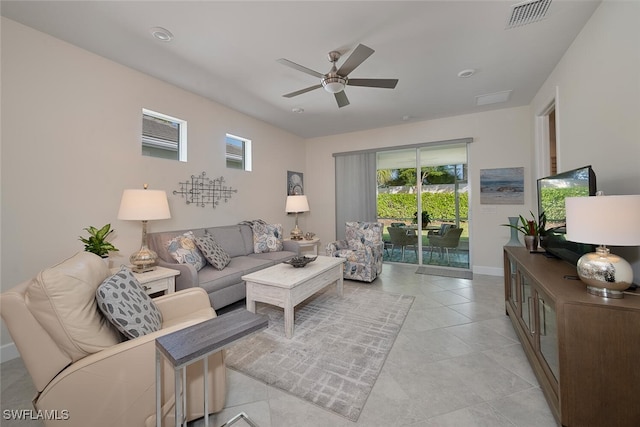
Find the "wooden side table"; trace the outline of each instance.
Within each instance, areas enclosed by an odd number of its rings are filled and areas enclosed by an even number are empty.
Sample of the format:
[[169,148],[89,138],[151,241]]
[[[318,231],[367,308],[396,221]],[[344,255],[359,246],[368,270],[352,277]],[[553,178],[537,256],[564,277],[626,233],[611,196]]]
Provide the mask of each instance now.
[[320,240],[317,236],[309,240],[307,239],[298,240],[284,239],[291,242],[297,246],[297,255],[300,256],[307,252],[312,252],[314,256],[318,254],[320,244]]
[[[267,316],[255,314],[245,310],[236,310],[157,338],[155,342],[156,346],[156,426],[161,427],[162,415],[161,409],[162,383],[162,360],[163,356],[171,365],[175,373],[175,426],[186,426],[186,366],[203,359],[204,404],[204,426],[209,427],[208,405],[209,401],[209,385],[206,379],[208,375],[208,356],[227,347],[240,339],[266,328],[268,324]],[[243,412],[224,425],[229,425],[241,418],[250,421]]]

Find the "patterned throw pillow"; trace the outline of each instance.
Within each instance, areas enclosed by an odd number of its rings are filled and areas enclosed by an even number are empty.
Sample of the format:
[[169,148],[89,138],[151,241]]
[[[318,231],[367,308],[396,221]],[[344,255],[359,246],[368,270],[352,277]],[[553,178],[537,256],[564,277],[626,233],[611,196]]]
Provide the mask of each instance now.
[[198,271],[206,265],[206,261],[202,254],[196,245],[195,240],[195,236],[192,231],[189,231],[172,239],[168,242],[167,247],[169,253],[178,263],[185,264],[192,264],[196,269]]
[[231,262],[231,258],[215,240],[211,234],[206,233],[203,237],[195,237],[195,243],[209,263],[218,270],[222,270]]
[[96,291],[96,298],[98,306],[106,318],[128,339],[132,339],[160,330],[162,325],[162,315],[153,301],[144,290],[129,268],[124,265],[119,272],[104,280]]
[[253,226],[254,253],[260,253],[282,251],[283,249],[283,243],[282,224],[264,224],[255,222]]

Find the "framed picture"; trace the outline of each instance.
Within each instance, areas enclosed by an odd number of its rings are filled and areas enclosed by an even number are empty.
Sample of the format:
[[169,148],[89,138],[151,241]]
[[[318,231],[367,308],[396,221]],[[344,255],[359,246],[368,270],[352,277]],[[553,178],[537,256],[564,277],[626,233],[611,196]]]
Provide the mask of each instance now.
[[287,171],[287,195],[304,195],[303,178],[303,173],[290,171]]
[[524,204],[524,167],[515,167],[511,168],[480,169],[480,204],[494,204],[498,205],[515,204]]

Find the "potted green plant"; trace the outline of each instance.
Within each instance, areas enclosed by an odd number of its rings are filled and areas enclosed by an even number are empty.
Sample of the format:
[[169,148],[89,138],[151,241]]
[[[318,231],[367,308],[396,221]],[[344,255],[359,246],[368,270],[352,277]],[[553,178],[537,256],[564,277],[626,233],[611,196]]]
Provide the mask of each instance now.
[[538,244],[538,238],[540,234],[545,232],[544,231],[546,220],[544,213],[537,220],[532,211],[530,211],[531,217],[533,219],[527,219],[521,215],[519,215],[520,222],[515,224],[501,224],[502,226],[506,226],[514,229],[520,232],[524,235],[525,245],[528,250],[537,250]]
[[87,238],[80,236],[79,239],[85,245],[84,250],[95,254],[103,258],[107,258],[109,253],[118,251],[118,249],[111,243],[105,240],[109,235],[114,232],[109,223],[99,229],[92,226],[83,229],[91,235]]
[[[429,223],[431,222],[431,218],[429,213],[426,211],[422,211],[421,217],[422,219],[422,228],[426,228]],[[417,225],[418,219],[418,212],[415,212],[414,215],[413,223]]]

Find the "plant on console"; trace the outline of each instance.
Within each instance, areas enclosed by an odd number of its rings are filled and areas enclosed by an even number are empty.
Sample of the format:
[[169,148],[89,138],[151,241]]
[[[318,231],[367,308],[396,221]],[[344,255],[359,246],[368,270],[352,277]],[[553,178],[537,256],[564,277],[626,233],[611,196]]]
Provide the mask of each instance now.
[[525,237],[525,246],[530,250],[537,250],[539,236],[543,236],[545,232],[546,222],[546,216],[544,212],[540,215],[538,219],[536,220],[535,216],[531,210],[530,212],[532,220],[525,219],[522,215],[519,215],[520,224],[501,224],[502,226],[506,226],[514,229],[522,233]]
[[502,226],[506,226],[517,230],[526,236],[538,236],[545,233],[544,232],[546,224],[546,217],[543,211],[538,220],[536,220],[535,216],[531,210],[530,212],[532,220],[525,219],[522,215],[519,215],[520,223],[515,225],[509,224],[501,224]]

